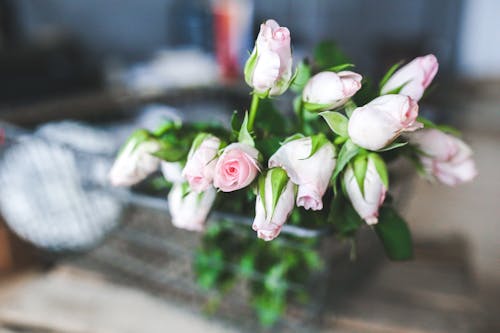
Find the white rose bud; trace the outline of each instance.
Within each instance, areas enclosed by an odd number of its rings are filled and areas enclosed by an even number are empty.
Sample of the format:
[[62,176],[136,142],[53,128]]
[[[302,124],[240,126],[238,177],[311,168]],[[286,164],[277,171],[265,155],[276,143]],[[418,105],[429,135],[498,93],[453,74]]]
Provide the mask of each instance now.
[[183,170],[182,175],[188,182],[191,188],[195,192],[202,192],[208,189],[212,184],[214,176],[215,168],[217,161],[217,156],[221,141],[216,137],[212,135],[204,133],[200,133],[194,140],[189,153],[186,164]]
[[438,70],[439,65],[437,60],[433,53],[425,56],[415,58],[415,59],[395,72],[381,89],[381,93],[385,94],[398,88],[403,86],[399,93],[411,97],[414,101],[419,101],[423,95],[426,88],[430,85]]
[[148,139],[147,140],[148,134],[145,130],[137,130],[130,138],[121,150],[110,171],[109,176],[110,183],[114,186],[131,186],[143,180],[150,174],[157,170],[161,161],[152,154],[160,150],[160,145],[158,142]]
[[182,164],[179,162],[173,162],[161,161],[160,169],[165,179],[166,180],[173,183],[181,183],[185,181],[184,177],[182,175],[182,169],[183,171]]
[[420,156],[421,162],[428,173],[444,184],[452,186],[471,181],[477,174],[477,170],[472,155],[472,150],[461,140],[451,135],[442,132],[436,129],[426,129],[410,135],[410,142],[415,143],[424,154]]
[[259,180],[259,190],[256,201],[256,211],[254,221],[252,227],[257,233],[258,237],[266,241],[272,240],[278,236],[284,223],[285,223],[294,206],[295,186],[289,179],[285,171],[280,168],[275,168],[268,170],[268,173]]
[[348,71],[344,71],[337,73],[329,71],[325,71],[315,75],[309,80],[304,88],[302,98],[305,103],[310,103],[314,107],[314,111],[320,111],[331,110],[345,104],[361,87],[362,76],[354,72]]
[[200,231],[203,230],[206,219],[210,211],[216,196],[216,192],[213,187],[209,187],[203,192],[198,193],[190,191],[188,183],[176,183],[168,194],[168,205],[173,225],[179,228],[196,231]]
[[376,98],[367,104],[354,110],[348,124],[348,132],[349,136],[354,143],[363,148],[371,150],[378,150],[387,146],[403,132],[413,131],[424,126],[416,120],[418,113],[418,104],[409,97],[401,95],[384,95]]
[[319,210],[323,208],[322,198],[327,188],[336,163],[335,156],[335,148],[332,143],[325,139],[319,149],[311,155],[312,145],[312,137],[297,139],[284,144],[269,160],[269,168],[280,167],[286,171],[292,182],[298,186],[298,192],[296,202],[298,207],[302,206],[306,209]]
[[370,159],[368,159],[367,169],[363,185],[364,185],[364,196],[362,193],[351,166],[348,166],[344,174],[344,182],[346,191],[354,208],[360,216],[365,220],[367,224],[372,225],[378,223],[378,215],[379,207],[383,204],[387,190],[380,176],[375,167],[374,162]]
[[280,27],[276,21],[272,20],[268,20],[263,24],[261,24],[260,30],[252,53],[245,66],[245,80],[253,88],[255,92],[262,94],[267,94],[274,96],[283,94],[289,86],[292,75],[292,59],[290,43],[290,31],[285,27]]

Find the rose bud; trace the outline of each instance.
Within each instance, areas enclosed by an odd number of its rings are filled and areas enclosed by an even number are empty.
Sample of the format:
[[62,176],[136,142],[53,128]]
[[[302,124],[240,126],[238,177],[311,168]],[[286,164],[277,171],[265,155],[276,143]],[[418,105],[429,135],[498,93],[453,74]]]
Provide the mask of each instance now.
[[428,173],[444,184],[452,186],[467,182],[473,179],[477,174],[476,166],[472,158],[472,150],[461,140],[451,135],[442,132],[436,129],[426,129],[410,135],[410,142],[417,145],[423,153],[420,157],[421,162]]
[[285,170],[293,183],[298,185],[297,206],[302,206],[306,209],[319,210],[323,208],[322,198],[327,188],[336,163],[335,156],[335,149],[332,143],[331,143],[323,137],[323,141],[319,148],[311,155],[313,143],[312,137],[307,137],[288,142],[279,148],[269,161],[269,168],[280,167]]
[[284,170],[280,168],[273,168],[268,170],[267,174],[259,179],[259,189],[256,201],[256,211],[254,221],[252,227],[257,233],[258,238],[268,241],[272,240],[278,236],[281,230],[282,226],[286,221],[294,206],[295,186],[290,180]]
[[372,225],[378,223],[378,213],[379,207],[383,204],[387,189],[375,167],[374,162],[369,158],[363,185],[364,187],[364,196],[362,193],[351,166],[348,166],[344,174],[344,182],[346,191],[354,208],[360,216],[365,220],[367,224]]
[[132,135],[121,150],[110,171],[109,176],[109,180],[113,186],[130,186],[135,184],[146,178],[150,174],[157,170],[161,161],[152,154],[160,150],[160,143],[148,138],[150,134],[144,130],[138,130]]
[[248,186],[254,179],[259,171],[259,167],[257,161],[259,153],[257,149],[249,145],[241,143],[233,143],[226,147],[219,158],[215,167],[214,186],[224,192],[231,192]]
[[212,184],[216,163],[216,159],[221,142],[218,138],[212,135],[204,133],[200,133],[195,139],[188,154],[187,162],[182,172],[182,176],[188,181],[192,191],[197,192],[202,192],[208,189]]
[[176,227],[189,230],[198,231],[202,231],[206,220],[207,216],[210,211],[216,196],[216,190],[211,186],[201,193],[191,192],[187,183],[175,183],[168,195],[168,205],[172,223]]
[[414,101],[419,101],[423,95],[426,88],[430,85],[438,70],[439,65],[437,60],[433,53],[425,56],[415,58],[415,59],[395,72],[384,85],[381,90],[381,94],[386,94],[402,86],[403,86],[399,93],[411,97]]
[[349,136],[354,143],[364,148],[371,150],[378,150],[387,146],[403,132],[413,131],[424,126],[416,120],[418,113],[418,104],[409,97],[401,95],[384,95],[376,98],[367,104],[354,110],[348,124],[348,132]]
[[310,107],[312,111],[320,111],[331,110],[345,104],[361,87],[362,76],[356,73],[349,71],[344,71],[337,73],[329,71],[324,71],[315,75],[309,80],[304,88],[302,97],[304,102],[312,105]]
[[173,162],[161,161],[160,169],[166,181],[168,181],[174,183],[181,183],[185,181],[184,177],[182,175],[182,170],[183,170],[182,166],[180,162]]
[[245,80],[258,94],[267,94],[274,96],[283,94],[289,86],[292,75],[292,59],[290,41],[290,31],[285,27],[280,27],[276,21],[272,20],[268,20],[263,24],[261,24],[260,30],[252,53],[245,66]]

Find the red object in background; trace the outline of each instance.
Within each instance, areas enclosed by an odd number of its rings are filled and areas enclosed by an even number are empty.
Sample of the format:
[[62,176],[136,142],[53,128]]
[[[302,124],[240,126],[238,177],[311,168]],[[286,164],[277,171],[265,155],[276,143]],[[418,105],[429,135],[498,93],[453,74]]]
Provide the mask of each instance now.
[[233,80],[239,76],[238,54],[234,51],[233,38],[231,34],[232,19],[234,19],[229,6],[217,6],[214,10],[215,45],[217,62],[223,79]]
[[5,132],[4,128],[0,128],[0,145],[3,145],[5,142]]

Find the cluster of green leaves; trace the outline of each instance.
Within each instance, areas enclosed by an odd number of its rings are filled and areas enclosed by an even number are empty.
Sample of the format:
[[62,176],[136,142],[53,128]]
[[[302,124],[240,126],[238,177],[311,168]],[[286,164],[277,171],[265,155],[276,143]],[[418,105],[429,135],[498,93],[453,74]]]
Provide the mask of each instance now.
[[230,221],[210,224],[203,237],[201,245],[195,253],[194,268],[197,282],[203,290],[219,291],[215,297],[217,301],[209,301],[211,311],[215,310],[213,306],[236,282],[245,283],[250,290],[250,302],[262,326],[269,327],[276,323],[286,310],[287,304],[290,300],[307,301],[306,283],[312,272],[321,268],[323,264],[317,252],[315,240],[303,240],[293,239],[284,235],[272,242],[266,242],[255,239],[255,234],[245,226],[236,225]]

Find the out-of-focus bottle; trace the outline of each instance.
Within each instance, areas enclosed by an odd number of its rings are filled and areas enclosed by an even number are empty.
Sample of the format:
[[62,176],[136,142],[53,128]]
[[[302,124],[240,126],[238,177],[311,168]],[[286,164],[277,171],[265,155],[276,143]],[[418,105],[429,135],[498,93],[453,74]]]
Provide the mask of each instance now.
[[243,65],[248,56],[248,51],[251,51],[252,33],[253,7],[254,8],[253,0],[213,0],[212,5],[214,26],[215,44],[215,52],[221,78],[226,81],[231,81],[241,76]]

